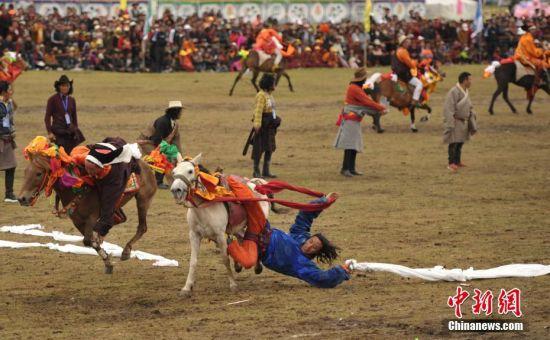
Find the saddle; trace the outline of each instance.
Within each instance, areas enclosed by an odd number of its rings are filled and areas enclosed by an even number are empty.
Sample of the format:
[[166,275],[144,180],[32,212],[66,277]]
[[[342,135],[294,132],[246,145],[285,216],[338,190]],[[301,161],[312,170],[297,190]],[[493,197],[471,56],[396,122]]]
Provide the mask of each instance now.
[[[226,233],[229,233],[233,228],[242,224],[246,221],[247,217],[247,213],[245,207],[239,202],[224,202],[225,207],[228,214],[228,223],[226,227]],[[224,174],[218,173],[217,176],[219,179],[219,185],[228,190],[232,190],[231,189]],[[241,178],[241,181],[248,182],[245,178]],[[261,195],[253,191],[254,194],[259,197]]]
[[524,65],[524,64],[517,60],[514,61],[514,62],[516,66],[516,81],[518,81],[525,76],[532,75],[530,76],[535,76],[535,71],[532,67]]
[[263,63],[264,63],[273,57],[272,56],[272,55],[267,53],[262,50],[257,50],[258,55],[259,59],[258,62],[258,66],[260,66],[261,67]]

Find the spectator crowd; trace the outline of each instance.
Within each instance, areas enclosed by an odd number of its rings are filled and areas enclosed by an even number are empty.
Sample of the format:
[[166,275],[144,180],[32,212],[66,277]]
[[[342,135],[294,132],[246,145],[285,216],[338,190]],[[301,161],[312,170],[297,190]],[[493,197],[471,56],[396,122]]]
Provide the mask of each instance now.
[[[266,23],[274,26],[282,35],[285,43],[295,46],[295,53],[287,62],[288,67],[362,67],[366,48],[368,65],[389,65],[391,55],[396,48],[398,37],[404,34],[413,37],[410,51],[412,58],[434,58],[444,63],[467,63],[497,60],[511,56],[518,40],[517,27],[523,24],[508,14],[493,15],[485,20],[483,32],[472,38],[472,21],[446,21],[441,19],[427,20],[412,12],[407,20],[399,20],[388,11],[382,17],[372,23],[370,32],[365,33],[363,23],[345,22],[337,24],[279,23],[268,18],[265,23],[260,16],[250,22],[239,19],[226,20],[218,13],[208,13],[186,17],[176,17],[168,11],[148,27],[146,16],[135,5],[115,18],[90,16],[87,12],[78,13],[70,8],[64,17],[56,10],[47,16],[39,15],[33,6],[23,9],[14,9],[12,5],[1,4],[0,9],[0,46],[3,52],[12,51],[19,53],[32,69],[75,69],[129,72],[148,71],[157,72],[182,71],[233,71],[241,69],[241,61],[253,47],[256,35]],[[534,34],[540,41],[550,40],[549,18],[541,15],[531,20],[537,28]]]

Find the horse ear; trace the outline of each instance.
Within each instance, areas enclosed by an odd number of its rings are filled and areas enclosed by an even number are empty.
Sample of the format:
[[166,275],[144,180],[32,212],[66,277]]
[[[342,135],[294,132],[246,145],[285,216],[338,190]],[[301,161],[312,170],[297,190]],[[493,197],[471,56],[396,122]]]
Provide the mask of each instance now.
[[202,153],[200,153],[191,160],[193,164],[198,165],[200,164],[202,156]]

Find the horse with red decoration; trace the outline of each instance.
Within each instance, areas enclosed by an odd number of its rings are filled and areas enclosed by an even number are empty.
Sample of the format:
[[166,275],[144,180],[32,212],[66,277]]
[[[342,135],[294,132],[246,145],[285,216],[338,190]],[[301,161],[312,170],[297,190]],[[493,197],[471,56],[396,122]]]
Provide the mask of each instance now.
[[70,217],[74,225],[84,236],[84,245],[93,247],[103,260],[106,274],[112,273],[113,267],[110,255],[100,246],[104,238],[112,226],[126,221],[126,216],[121,208],[133,198],[137,200],[138,224],[135,236],[126,244],[121,255],[121,260],[126,260],[130,258],[132,247],[147,230],[147,213],[157,189],[154,175],[148,164],[140,159],[141,153],[137,144],[128,144],[120,138],[106,138],[103,142],[88,146],[76,146],[69,156],[63,148],[51,143],[46,137],[38,136],[24,150],[25,158],[29,160],[22,186],[18,199],[22,206],[33,206],[43,191],[47,197],[54,191],[59,196],[64,207],[62,211]]
[[[320,270],[311,260],[317,258],[323,262],[330,262],[337,257],[337,248],[321,234],[311,236],[309,232],[312,220],[324,209],[329,207],[337,198],[336,194],[324,197],[324,194],[304,188],[290,185],[281,181],[272,181],[268,183],[261,179],[248,179],[235,176],[225,176],[219,173],[211,174],[200,165],[201,154],[192,159],[186,159],[173,169],[174,181],[170,189],[177,203],[188,207],[187,217],[191,247],[191,256],[189,270],[185,286],[181,290],[181,295],[190,296],[195,284],[195,275],[201,241],[204,237],[214,241],[218,247],[228,275],[231,290],[237,290],[237,285],[230,266],[229,255],[234,259],[236,271],[246,268],[254,267],[257,274],[261,271],[262,264],[275,271],[298,278],[318,287],[332,287],[349,278],[347,267],[336,267],[327,271]],[[302,210],[289,235],[277,229],[271,229],[267,218],[269,213],[270,203],[277,203],[288,207]],[[290,190],[321,198],[316,201],[304,204],[277,199],[270,197],[283,190]],[[289,271],[288,266],[295,268]],[[281,243],[282,247],[274,246]],[[229,237],[226,243],[226,233]]]

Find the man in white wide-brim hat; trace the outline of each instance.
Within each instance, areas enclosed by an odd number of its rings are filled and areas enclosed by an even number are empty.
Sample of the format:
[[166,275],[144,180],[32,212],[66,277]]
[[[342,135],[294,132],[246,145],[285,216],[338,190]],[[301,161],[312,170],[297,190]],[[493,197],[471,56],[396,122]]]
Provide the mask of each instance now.
[[[161,147],[161,153],[165,154],[170,162],[175,163],[182,160],[182,150],[179,129],[177,121],[181,118],[181,114],[184,107],[181,101],[169,101],[168,106],[165,111],[164,115],[156,119],[153,124],[148,126],[147,130],[140,135],[139,142],[144,153],[148,154],[160,145]],[[158,189],[168,189],[168,185],[163,184],[164,174],[157,173],[156,176]]]
[[399,46],[392,59],[391,67],[393,72],[397,75],[399,79],[414,86],[413,99],[413,106],[419,103],[423,87],[421,80],[417,76],[418,72],[417,67],[418,62],[410,57],[408,50],[411,43],[409,36],[401,35],[398,39]]

